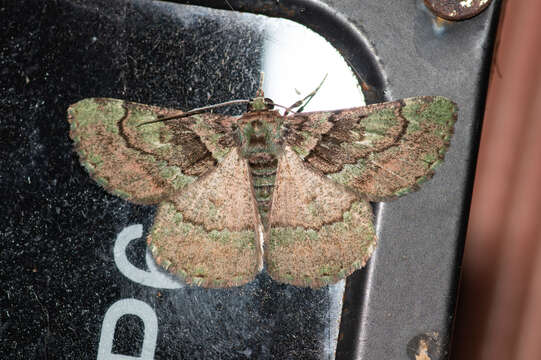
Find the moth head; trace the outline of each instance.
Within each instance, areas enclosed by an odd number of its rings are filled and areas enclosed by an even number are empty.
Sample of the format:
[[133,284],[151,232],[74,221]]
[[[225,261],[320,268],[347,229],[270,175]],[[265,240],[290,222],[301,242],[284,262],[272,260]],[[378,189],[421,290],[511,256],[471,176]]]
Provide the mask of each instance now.
[[259,111],[272,110],[274,107],[274,102],[269,98],[259,97],[255,97],[249,101],[247,107],[247,111]]

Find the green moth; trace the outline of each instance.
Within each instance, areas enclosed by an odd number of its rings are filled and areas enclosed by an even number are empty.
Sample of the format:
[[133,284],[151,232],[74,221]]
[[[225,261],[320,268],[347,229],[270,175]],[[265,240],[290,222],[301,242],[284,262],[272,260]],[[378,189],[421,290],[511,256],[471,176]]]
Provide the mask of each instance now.
[[282,114],[273,108],[274,104],[259,91],[255,98],[248,101],[248,111],[238,118],[200,110],[186,112],[106,98],[84,99],[70,106],[68,112],[72,138],[81,162],[95,181],[112,194],[138,204],[158,204],[158,212],[146,242],[158,264],[188,283],[208,287],[239,286],[252,280],[264,268],[275,280],[299,286],[319,287],[340,280],[365,265],[377,243],[370,201],[386,201],[416,190],[441,162],[453,132],[457,109],[453,102],[443,97],[418,97],[348,109],[328,111]]

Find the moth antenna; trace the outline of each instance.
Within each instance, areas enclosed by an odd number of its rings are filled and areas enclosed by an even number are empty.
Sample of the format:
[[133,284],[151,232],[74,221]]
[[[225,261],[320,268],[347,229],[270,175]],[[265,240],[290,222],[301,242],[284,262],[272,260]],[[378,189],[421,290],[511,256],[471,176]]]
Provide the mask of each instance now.
[[155,123],[159,122],[163,122],[175,119],[178,119],[191,116],[197,114],[202,113],[208,110],[220,107],[237,104],[249,103],[251,101],[244,99],[239,99],[237,100],[233,100],[221,103],[193,109],[189,111],[172,115],[165,117],[159,117],[158,119],[144,122],[137,125],[138,128],[143,125]]
[[327,73],[322,80],[318,86],[310,93],[307,96],[291,105],[286,111],[284,115],[287,115],[288,112],[291,112],[292,109],[297,108],[297,113],[302,112],[312,99],[317,93],[322,86],[326,79],[328,75],[328,73]]

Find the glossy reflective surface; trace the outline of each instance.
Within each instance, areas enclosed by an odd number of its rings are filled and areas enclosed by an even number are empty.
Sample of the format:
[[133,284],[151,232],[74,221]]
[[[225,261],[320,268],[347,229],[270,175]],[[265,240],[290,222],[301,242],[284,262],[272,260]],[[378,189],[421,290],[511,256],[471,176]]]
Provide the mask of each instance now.
[[264,90],[267,97],[271,98],[278,104],[288,106],[312,92],[325,79],[317,94],[304,111],[331,110],[364,105],[364,97],[357,80],[344,59],[328,41],[304,26],[286,19],[266,18],[264,24],[265,40],[263,46],[263,55],[262,68],[265,74]]

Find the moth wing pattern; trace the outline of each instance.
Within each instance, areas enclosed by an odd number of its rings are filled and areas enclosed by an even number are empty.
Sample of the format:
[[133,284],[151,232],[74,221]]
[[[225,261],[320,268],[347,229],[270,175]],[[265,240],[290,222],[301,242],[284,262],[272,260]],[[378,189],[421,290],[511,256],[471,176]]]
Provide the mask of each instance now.
[[157,262],[188,283],[208,287],[239,286],[252,280],[262,270],[264,261],[270,276],[279,281],[299,286],[319,287],[338,281],[365,265],[375,248],[377,240],[370,201],[385,201],[415,190],[430,177],[443,158],[453,132],[457,109],[453,102],[443,97],[418,97],[350,109],[295,114],[286,117],[280,141],[270,212],[263,224],[260,214],[249,163],[233,136],[236,118],[212,113],[199,113],[169,121],[152,121],[182,113],[175,110],[105,98],[84,99],[69,107],[67,116],[71,126],[70,133],[81,162],[94,180],[111,193],[137,204],[159,204],[153,226],[147,238],[147,244]]
[[188,185],[169,200],[160,204],[153,226],[147,239],[148,245],[156,261],[166,269],[188,283],[206,287],[226,287],[242,285],[252,280],[263,267],[262,251],[263,231],[251,185],[247,161],[240,156],[239,151],[236,147],[219,163],[218,167],[202,176],[199,180]]
[[421,184],[433,175],[435,169],[442,161],[452,135],[457,112],[456,104],[446,98],[437,96],[424,96],[336,111],[296,114],[290,117],[285,141],[304,161],[336,182],[353,189],[369,201],[386,201],[418,189]]
[[276,280],[299,286],[318,287],[335,282],[345,277],[357,269],[363,267],[375,248],[376,236],[372,219],[373,215],[371,205],[351,191],[312,170],[289,146],[285,146],[284,150],[279,158],[270,216],[265,255],[268,273]]
[[76,150],[82,163],[93,179],[107,190],[115,195],[138,204],[155,204],[192,182],[206,172],[215,168],[218,162],[224,158],[233,146],[233,141],[230,135],[231,117],[213,114],[199,114],[173,121],[148,124],[137,126],[143,122],[155,120],[160,116],[166,116],[179,113],[178,110],[169,109],[108,98],[91,98],[82,100],[70,106],[68,110],[68,120],[70,124],[70,135],[74,141]]

